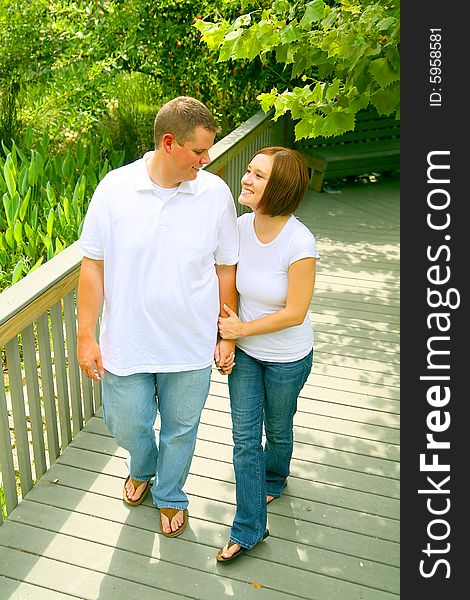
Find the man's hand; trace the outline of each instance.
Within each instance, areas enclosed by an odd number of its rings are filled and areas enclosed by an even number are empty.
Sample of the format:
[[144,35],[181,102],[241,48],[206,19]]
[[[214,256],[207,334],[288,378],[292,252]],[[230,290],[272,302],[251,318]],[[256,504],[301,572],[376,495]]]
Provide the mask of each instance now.
[[91,379],[99,382],[104,374],[101,352],[99,346],[96,341],[92,339],[82,340],[79,338],[77,341],[77,357],[78,363],[82,371]]
[[218,370],[222,375],[230,375],[235,364],[234,360],[235,358],[235,344],[234,340],[222,340],[222,339],[217,342],[214,354],[215,363]]

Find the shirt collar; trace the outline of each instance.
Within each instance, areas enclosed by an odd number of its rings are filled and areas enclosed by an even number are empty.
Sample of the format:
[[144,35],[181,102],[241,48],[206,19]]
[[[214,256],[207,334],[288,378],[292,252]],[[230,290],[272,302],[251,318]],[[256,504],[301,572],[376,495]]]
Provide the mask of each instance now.
[[[154,151],[149,151],[140,159],[136,161],[136,187],[137,191],[142,191],[155,190],[154,185],[148,173],[146,165],[146,160],[148,160]],[[180,183],[177,189],[177,193],[184,193],[195,194],[197,191],[198,182],[196,177],[196,180],[184,181]]]

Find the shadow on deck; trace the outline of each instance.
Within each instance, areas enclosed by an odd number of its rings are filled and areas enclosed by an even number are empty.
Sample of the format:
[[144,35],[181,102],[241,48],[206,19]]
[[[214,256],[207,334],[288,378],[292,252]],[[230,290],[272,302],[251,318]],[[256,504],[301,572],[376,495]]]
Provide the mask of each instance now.
[[231,425],[226,380],[214,370],[210,394],[203,413],[195,455],[186,488],[190,498],[190,523],[181,538],[165,539],[159,532],[159,514],[148,497],[142,506],[130,508],[120,500],[126,470],[123,450],[117,447],[98,414],[92,418],[0,527],[0,599],[56,599],[75,598],[108,600],[112,598],[205,599],[228,597],[324,600],[391,600],[399,598],[399,181],[390,179],[373,184],[348,183],[338,189],[342,193],[309,193],[297,215],[315,234],[322,259],[319,263],[316,289],[310,312],[315,331],[316,349],[313,370],[302,392],[295,421],[295,444],[292,470],[284,496],[269,506],[268,514],[271,537],[231,565],[218,566],[214,554],[226,542],[236,503],[231,454]]

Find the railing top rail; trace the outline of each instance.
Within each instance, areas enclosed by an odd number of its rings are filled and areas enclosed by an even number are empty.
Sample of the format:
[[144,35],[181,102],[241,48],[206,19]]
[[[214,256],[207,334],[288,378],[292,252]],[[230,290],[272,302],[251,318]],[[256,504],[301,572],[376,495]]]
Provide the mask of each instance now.
[[238,152],[238,147],[241,143],[245,144],[249,142],[250,133],[258,132],[262,126],[268,126],[274,114],[274,109],[266,113],[261,110],[256,113],[246,121],[215,144],[210,151],[211,162],[206,168],[210,171],[220,171],[229,161],[234,153]]
[[25,317],[25,326],[41,314],[56,302],[58,298],[54,295],[45,296],[45,292],[54,289],[59,285],[60,293],[59,298],[69,291],[77,277],[81,258],[78,242],[74,242],[57,255],[21,279],[13,286],[3,291],[0,295],[0,345],[6,343],[16,335],[23,328],[19,327],[15,332],[12,328],[15,318],[21,319],[21,315],[27,310]]

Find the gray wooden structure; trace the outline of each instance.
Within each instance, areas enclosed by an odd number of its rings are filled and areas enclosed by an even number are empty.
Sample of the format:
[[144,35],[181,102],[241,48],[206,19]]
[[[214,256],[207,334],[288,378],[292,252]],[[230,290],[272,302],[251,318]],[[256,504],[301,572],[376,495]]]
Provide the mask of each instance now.
[[304,138],[294,143],[294,147],[303,153],[309,165],[311,172],[309,188],[317,192],[323,191],[325,179],[335,179],[353,175],[366,175],[374,172],[387,173],[400,169],[400,121],[391,117],[381,116],[374,110],[367,109],[357,112],[354,131],[349,131],[340,135],[328,137]]
[[[0,296],[0,344],[8,362],[0,383],[0,461],[7,516],[0,528],[0,599],[118,599],[126,597],[209,600],[228,597],[324,600],[394,600],[399,594],[399,182],[389,180],[371,184],[346,184],[338,195],[309,192],[297,215],[316,235],[321,258],[310,314],[316,337],[316,352],[312,372],[300,398],[295,423],[295,445],[292,470],[284,496],[269,506],[270,538],[232,564],[220,566],[213,560],[217,549],[226,542],[234,509],[235,493],[231,454],[231,427],[226,379],[214,370],[209,398],[204,409],[187,488],[190,499],[190,525],[180,538],[166,539],[159,533],[159,514],[148,497],[140,507],[127,507],[120,498],[126,470],[123,450],[116,446],[101,418],[99,390],[81,378],[74,356],[75,332],[75,291],[79,261],[76,248],[71,247]],[[251,136],[254,148],[281,141],[260,116],[242,137]],[[246,153],[233,176],[233,194],[247,157]],[[225,163],[225,176],[233,168],[233,154]],[[262,140],[252,133],[257,127],[264,131]]]

